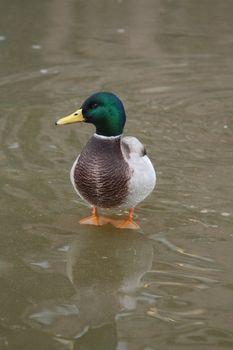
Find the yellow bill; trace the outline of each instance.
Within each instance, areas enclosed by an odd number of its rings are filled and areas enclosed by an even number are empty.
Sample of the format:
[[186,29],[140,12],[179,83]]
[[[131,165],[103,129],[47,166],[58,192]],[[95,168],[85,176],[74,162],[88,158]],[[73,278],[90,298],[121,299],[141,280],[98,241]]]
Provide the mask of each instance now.
[[85,120],[83,116],[82,109],[80,109],[71,114],[58,120],[55,124],[58,125],[62,125],[85,121]]

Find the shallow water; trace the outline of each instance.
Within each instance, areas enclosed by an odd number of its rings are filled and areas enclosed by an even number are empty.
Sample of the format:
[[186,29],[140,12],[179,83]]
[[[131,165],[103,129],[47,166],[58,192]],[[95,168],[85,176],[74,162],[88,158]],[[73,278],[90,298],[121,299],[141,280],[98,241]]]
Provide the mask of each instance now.
[[[1,172],[0,291],[0,349],[44,349],[146,350],[181,349],[233,349],[232,283],[233,163],[232,107],[233,79],[233,51],[232,2],[184,0],[112,1],[15,1],[2,1],[0,16],[0,97]],[[136,209],[136,218],[141,224],[141,231],[118,230],[108,226],[98,228],[78,225],[79,218],[88,215],[88,210],[74,192],[69,181],[69,169],[80,150],[93,132],[91,125],[78,125],[56,128],[53,121],[79,107],[85,97],[97,90],[111,90],[121,97],[126,107],[128,118],[125,134],[137,136],[147,147],[148,153],[157,168],[158,180],[156,191]]]

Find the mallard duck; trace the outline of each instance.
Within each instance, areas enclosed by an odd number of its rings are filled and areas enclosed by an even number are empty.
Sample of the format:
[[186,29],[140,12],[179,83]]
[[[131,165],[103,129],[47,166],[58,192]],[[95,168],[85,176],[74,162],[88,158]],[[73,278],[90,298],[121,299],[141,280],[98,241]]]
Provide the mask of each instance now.
[[[125,109],[120,99],[112,93],[108,92],[99,92],[91,95],[85,100],[80,109],[69,115],[56,121],[56,125],[61,125],[79,122],[91,123],[96,127],[96,131],[87,143],[75,161],[71,169],[70,175],[71,181],[77,194],[92,208],[92,215],[79,221],[82,224],[88,224],[101,225],[110,223],[119,228],[132,228],[136,229],[140,227],[133,220],[133,215],[135,206],[142,201],[151,193],[155,186],[156,182],[156,174],[153,166],[147,155],[144,147],[137,138],[128,136],[123,136],[123,131],[126,119]],[[123,209],[129,209],[129,214],[127,220],[114,220],[99,215],[96,208]]]

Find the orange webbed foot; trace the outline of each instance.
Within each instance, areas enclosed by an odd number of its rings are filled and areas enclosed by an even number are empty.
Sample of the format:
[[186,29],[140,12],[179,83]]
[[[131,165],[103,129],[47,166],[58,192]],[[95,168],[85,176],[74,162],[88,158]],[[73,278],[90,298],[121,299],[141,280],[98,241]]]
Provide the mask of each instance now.
[[114,223],[113,224],[115,227],[123,229],[133,229],[137,230],[141,228],[140,227],[137,223],[133,221],[133,218],[134,208],[131,208],[129,212],[128,218],[124,220],[118,220]]
[[116,221],[111,224],[117,228],[122,229],[132,229],[136,230],[140,229],[140,226],[130,218],[125,219],[127,220],[114,220]]
[[84,218],[80,220],[80,224],[86,224],[100,226],[107,224],[110,224],[115,227],[121,229],[136,229],[134,230],[140,229],[140,227],[137,223],[133,221],[133,216],[134,208],[131,208],[127,219],[112,219],[108,217],[100,216],[99,216],[97,212],[97,208],[93,208],[91,216]]
[[84,218],[79,221],[80,224],[84,224],[100,226],[104,225],[108,223],[108,218],[102,217],[104,216],[99,216],[97,212],[97,208],[94,207],[92,211],[92,215],[88,217]]

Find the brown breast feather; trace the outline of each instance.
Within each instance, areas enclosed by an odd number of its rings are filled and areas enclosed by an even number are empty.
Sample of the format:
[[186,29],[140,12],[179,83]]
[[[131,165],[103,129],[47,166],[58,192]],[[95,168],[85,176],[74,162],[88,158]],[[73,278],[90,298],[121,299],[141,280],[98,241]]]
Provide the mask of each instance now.
[[93,205],[98,207],[109,208],[115,207],[121,205],[127,197],[128,191],[128,183],[130,176],[130,172],[129,167],[122,155],[121,148],[121,138],[111,139],[100,138],[95,136],[93,136],[88,142],[82,151],[80,155],[74,171],[74,179],[77,189],[83,198]]

